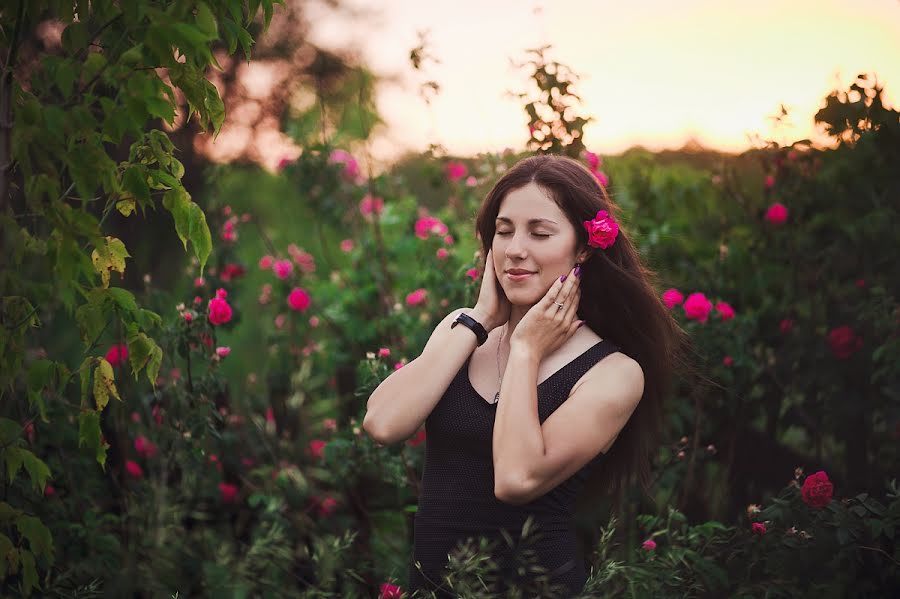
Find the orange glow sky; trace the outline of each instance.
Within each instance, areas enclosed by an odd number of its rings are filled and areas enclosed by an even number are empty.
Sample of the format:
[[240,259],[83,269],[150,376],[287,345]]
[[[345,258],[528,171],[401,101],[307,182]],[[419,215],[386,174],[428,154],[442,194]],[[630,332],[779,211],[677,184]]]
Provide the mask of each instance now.
[[[348,0],[349,6],[377,6],[379,12],[354,21],[334,16],[325,9],[311,10],[313,42],[329,48],[359,48],[366,63],[380,75],[398,79],[382,85],[377,106],[389,125],[372,143],[373,153],[387,161],[405,149],[424,150],[430,141],[444,145],[451,154],[465,155],[511,147],[521,149],[527,137],[526,118],[520,103],[506,92],[527,90],[527,70],[513,67],[511,61],[524,62],[526,49],[551,44],[549,56],[580,74],[581,114],[597,119],[584,129],[587,148],[602,153],[617,153],[638,143],[652,149],[677,148],[692,138],[709,147],[738,152],[751,146],[751,133],[785,142],[815,136],[812,119],[829,90],[847,86],[859,72],[874,72],[885,85],[887,102],[895,107],[900,88],[900,0],[718,0],[540,1],[458,0],[452,3],[405,0],[384,0],[376,3]],[[430,51],[442,64],[428,63],[425,74],[414,71],[408,60],[409,51],[418,44],[417,30],[429,30]],[[443,87],[429,108],[417,94],[418,85],[430,77]],[[789,128],[774,132],[769,118],[783,102],[791,111]]]

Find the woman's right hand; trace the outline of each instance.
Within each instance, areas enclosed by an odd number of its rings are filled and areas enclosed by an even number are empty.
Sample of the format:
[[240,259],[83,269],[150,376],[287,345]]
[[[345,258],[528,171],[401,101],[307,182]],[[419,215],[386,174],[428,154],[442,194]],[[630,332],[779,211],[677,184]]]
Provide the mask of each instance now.
[[479,321],[488,330],[501,326],[509,321],[511,314],[511,305],[495,273],[491,248],[488,252],[485,262],[485,267],[478,299],[473,311],[483,319]]

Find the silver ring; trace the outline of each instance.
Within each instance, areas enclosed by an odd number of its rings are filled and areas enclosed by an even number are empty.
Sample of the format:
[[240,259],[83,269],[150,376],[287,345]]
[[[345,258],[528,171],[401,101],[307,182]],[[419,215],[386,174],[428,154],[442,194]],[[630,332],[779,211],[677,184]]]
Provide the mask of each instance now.
[[564,304],[559,303],[554,301],[554,302],[558,307],[557,309],[558,311],[564,307]]

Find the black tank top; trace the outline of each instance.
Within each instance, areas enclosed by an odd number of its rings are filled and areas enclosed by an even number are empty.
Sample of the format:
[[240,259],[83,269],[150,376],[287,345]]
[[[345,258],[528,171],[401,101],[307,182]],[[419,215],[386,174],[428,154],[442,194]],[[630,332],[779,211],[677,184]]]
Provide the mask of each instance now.
[[[443,581],[449,554],[461,541],[483,537],[498,544],[492,555],[500,570],[497,591],[504,591],[512,580],[531,593],[538,589],[530,582],[534,575],[519,576],[515,571],[527,562],[528,549],[544,569],[551,584],[559,585],[560,597],[571,597],[580,593],[587,579],[572,522],[574,503],[591,469],[603,456],[602,452],[568,479],[544,495],[525,505],[516,506],[502,502],[495,497],[492,451],[492,434],[497,405],[487,403],[472,386],[468,375],[469,357],[450,384],[445,393],[426,420],[426,440],[425,459],[418,509],[414,519],[414,542],[413,559],[409,567],[410,590],[423,589],[436,591],[438,597],[455,597],[456,593],[448,588]],[[537,385],[539,421],[543,423],[567,398],[575,383],[595,364],[620,348],[605,338]],[[530,543],[522,543],[522,527],[530,516],[534,531]],[[505,529],[515,544],[510,546],[500,529]],[[423,572],[419,572],[415,561],[420,562]]]

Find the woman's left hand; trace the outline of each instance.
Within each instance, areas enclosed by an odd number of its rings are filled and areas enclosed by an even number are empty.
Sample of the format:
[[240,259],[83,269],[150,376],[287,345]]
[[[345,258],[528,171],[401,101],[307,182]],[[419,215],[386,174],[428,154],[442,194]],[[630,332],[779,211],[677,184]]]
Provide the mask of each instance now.
[[[574,274],[574,267],[568,274],[564,283],[557,279],[544,296],[522,317],[510,339],[511,345],[522,344],[540,360],[557,349],[574,334],[580,323],[576,316],[580,298],[580,278]],[[564,305],[560,309],[556,302]]]

